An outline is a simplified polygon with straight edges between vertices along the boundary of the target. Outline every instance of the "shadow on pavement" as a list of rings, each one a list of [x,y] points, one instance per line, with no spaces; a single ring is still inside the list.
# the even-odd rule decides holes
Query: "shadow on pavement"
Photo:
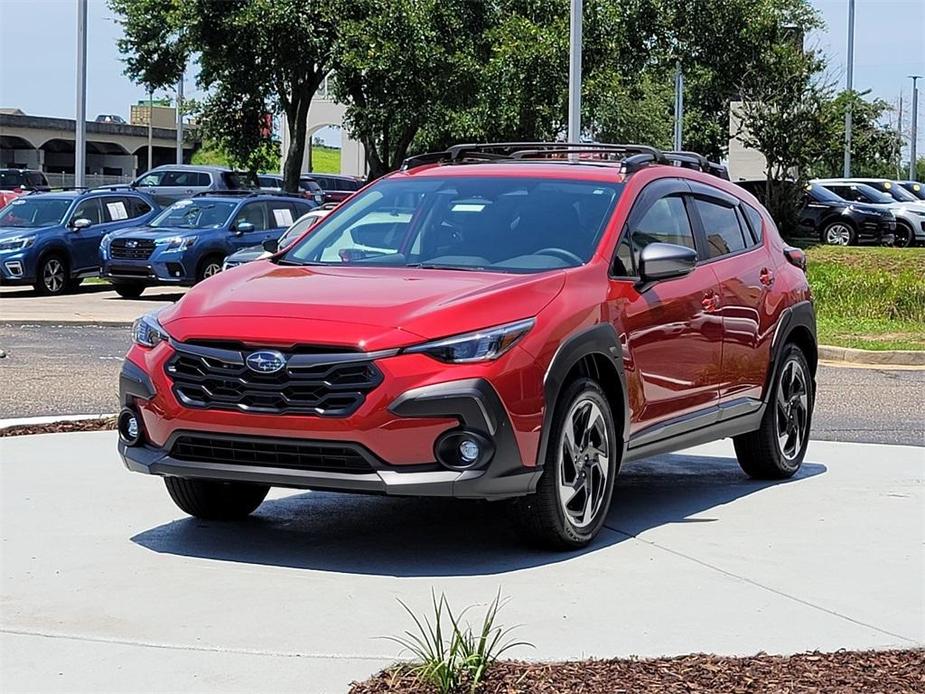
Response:
[[[116,294],[113,289],[113,296],[104,297],[106,301],[129,302],[176,302],[184,296],[184,292],[174,293],[143,294],[139,297],[128,299],[123,298]]]
[[[14,289],[6,289],[0,293],[0,297],[5,298],[40,298],[49,299],[53,301],[58,298],[65,297],[71,297],[81,294],[90,294],[113,291],[112,286],[108,284],[82,284],[77,290],[55,297],[47,297],[38,293],[30,286],[24,286]]]
[[[772,482],[751,480],[744,476],[734,458],[672,454],[627,465],[620,473],[605,528],[590,547],[576,552],[558,553],[527,548],[512,530],[503,504],[445,499],[404,498],[308,492],[265,502],[254,517],[244,522],[223,523],[184,518],[138,534],[131,541],[154,551],[177,555],[254,564],[357,574],[415,577],[489,575],[563,561],[613,545],[653,527],[682,522],[717,522],[713,519],[691,517],[772,486],[795,484],[826,471],[824,464],[806,463],[792,480]]]

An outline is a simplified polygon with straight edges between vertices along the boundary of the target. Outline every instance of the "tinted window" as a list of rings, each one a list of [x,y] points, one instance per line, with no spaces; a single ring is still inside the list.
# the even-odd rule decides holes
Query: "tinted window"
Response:
[[[291,226],[296,219],[300,216],[297,211],[294,212],[292,204],[287,201],[270,201],[266,203],[269,216],[268,219],[269,228],[278,228]]]
[[[708,257],[713,258],[742,250],[747,247],[735,209],[722,204],[697,199],[695,203],[700,216],[706,238],[708,251]]]
[[[756,242],[760,242],[763,237],[763,223],[761,214],[755,209],[749,205],[742,203],[740,208],[744,213]]]
[[[255,175],[245,172],[224,172],[222,176],[228,190],[246,190],[260,188]]]
[[[132,197],[126,199],[129,206],[130,213],[130,217],[135,218],[147,214],[151,211],[152,207],[139,198]]]
[[[244,205],[235,217],[234,224],[235,227],[243,223],[248,223],[252,224],[255,230],[263,230],[267,229],[266,209],[264,203],[256,202]]]
[[[132,217],[132,207],[126,198],[118,197],[106,197],[101,199],[103,222],[113,222],[125,220]]]
[[[30,172],[26,174],[29,185],[36,187],[45,187],[48,185],[46,177],[42,173],[38,172]]]
[[[695,250],[694,238],[683,199],[679,196],[669,196],[658,200],[648,209],[633,229],[633,243],[636,254],[649,244],[656,242],[680,245]]]
[[[99,202],[99,198],[91,198],[79,202],[70,219],[75,220],[84,218],[89,219],[92,223],[97,224],[101,222],[101,211]]]
[[[201,172],[191,171],[168,171],[164,176],[160,185],[166,186],[183,187],[206,187],[210,185],[211,181],[209,174]]]
[[[21,187],[24,183],[24,176],[22,172],[18,171],[0,171],[0,188],[9,190],[10,189]]]
[[[548,179],[452,176],[447,178],[407,179],[384,179],[339,207],[318,229],[303,239],[285,257],[285,261],[329,264],[433,267],[522,272],[535,272],[579,265],[591,258],[623,185],[603,182]]]
[[[26,197],[14,200],[0,211],[0,228],[34,228],[53,225],[62,223],[65,215],[71,204],[71,199],[53,198],[46,198],[40,195]]]

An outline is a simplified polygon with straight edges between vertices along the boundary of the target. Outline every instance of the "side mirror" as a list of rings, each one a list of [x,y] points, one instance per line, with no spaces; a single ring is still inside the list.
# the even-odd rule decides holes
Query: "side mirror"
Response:
[[[262,241],[262,246],[264,250],[270,253],[276,253],[279,249],[279,244],[277,239],[269,238]]]
[[[249,232],[254,231],[255,227],[253,223],[247,222],[240,222],[235,224],[235,229],[234,229],[237,234],[241,234]]]
[[[639,270],[642,281],[646,283],[681,277],[688,274],[694,269],[697,259],[696,252],[689,248],[675,244],[663,243],[651,243],[642,249],[639,259]]]
[[[86,218],[79,218],[71,221],[70,226],[73,230],[79,230],[87,228],[93,225],[92,224],[91,220]]]

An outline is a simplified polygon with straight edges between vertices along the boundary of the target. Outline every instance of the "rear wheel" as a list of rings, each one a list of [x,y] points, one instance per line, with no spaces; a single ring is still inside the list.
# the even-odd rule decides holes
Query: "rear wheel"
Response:
[[[791,477],[801,466],[807,448],[814,401],[813,383],[810,369],[803,353],[796,345],[790,344],[785,347],[782,360],[760,428],[756,431],[734,437],[734,445],[739,464],[750,477],[762,479],[779,479]]]
[[[913,229],[907,224],[903,222],[897,222],[894,237],[894,247],[906,248],[914,245],[915,237]]]
[[[60,295],[68,291],[70,285],[68,265],[64,256],[57,253],[53,253],[43,257],[38,266],[34,287],[37,293],[45,295]]]
[[[216,255],[208,256],[202,260],[197,271],[197,275],[196,279],[197,283],[209,278],[210,277],[221,272],[223,257]]]
[[[857,241],[856,233],[849,223],[839,220],[837,220],[828,224],[823,231],[822,236],[823,242],[829,245],[838,245],[842,246],[855,245]]]
[[[220,520],[231,520],[242,519],[257,509],[265,498],[269,490],[269,486],[265,485],[181,478],[177,477],[165,477],[164,480],[169,494],[176,505],[187,514],[203,519]]]
[[[581,379],[566,387],[556,406],[544,469],[535,494],[512,501],[516,518],[529,540],[544,546],[561,549],[575,549],[586,545],[597,535],[609,509],[615,477],[618,471],[622,450],[618,443],[611,410],[605,395],[596,382],[589,379]]]
[[[119,282],[117,283],[113,283],[113,288],[120,297],[128,299],[132,299],[140,297],[145,288],[145,285],[138,283],[129,283]]]

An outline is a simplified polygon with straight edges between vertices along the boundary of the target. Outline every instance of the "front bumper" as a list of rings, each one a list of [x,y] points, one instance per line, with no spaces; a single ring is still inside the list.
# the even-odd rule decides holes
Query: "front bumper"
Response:
[[[246,482],[293,488],[410,496],[437,496],[478,499],[502,499],[534,493],[542,470],[535,466],[526,467],[509,417],[495,389],[484,379],[473,378],[424,386],[408,390],[390,403],[387,414],[407,432],[421,420],[420,436],[434,438],[433,421],[438,420],[455,420],[456,426],[443,427],[443,433],[465,430],[485,436],[493,445],[493,455],[486,461],[466,470],[447,469],[437,462],[435,453],[430,461],[411,465],[390,463],[359,442],[351,440],[358,432],[344,431],[336,438],[313,439],[303,436],[267,436],[270,430],[259,433],[211,432],[198,425],[192,429],[175,428],[162,446],[148,442],[133,447],[119,441],[119,452],[128,470],[155,475]],[[219,441],[238,442],[245,446],[261,446],[269,450],[297,443],[324,446],[339,445],[349,447],[362,457],[368,467],[368,471],[352,472],[286,467],[266,463],[248,464],[228,459],[192,460],[177,452],[177,440],[189,435],[206,435]],[[120,375],[120,399],[123,406],[150,413],[149,402],[157,396],[154,384],[141,368],[127,360]]]
[[[100,276],[109,280],[141,282],[147,284],[182,284],[195,282],[195,264],[186,259],[184,254],[160,258],[156,252],[146,260],[114,258],[103,258],[101,264]]]

